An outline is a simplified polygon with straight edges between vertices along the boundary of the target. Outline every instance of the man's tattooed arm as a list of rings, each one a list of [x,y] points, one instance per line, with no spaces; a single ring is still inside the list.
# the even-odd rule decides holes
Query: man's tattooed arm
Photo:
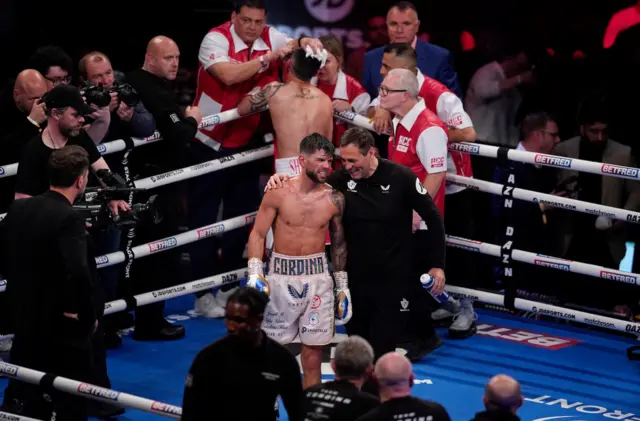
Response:
[[[330,234],[331,244],[332,264],[334,272],[346,271],[347,247],[344,229],[342,222],[345,204],[345,198],[343,194],[337,190],[333,190],[331,194],[331,200],[338,210],[330,222]]]
[[[237,108],[238,113],[242,116],[262,111],[265,109],[269,101],[284,84],[276,82],[272,82],[261,89],[255,89],[242,99]]]

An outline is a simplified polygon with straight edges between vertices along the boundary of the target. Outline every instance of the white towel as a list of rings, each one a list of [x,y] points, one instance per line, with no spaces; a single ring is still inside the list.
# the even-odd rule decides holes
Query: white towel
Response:
[[[320,61],[321,63],[321,69],[325,65],[328,55],[327,51],[323,48],[320,52],[315,52],[308,44],[305,49],[306,53],[306,57],[312,57]]]

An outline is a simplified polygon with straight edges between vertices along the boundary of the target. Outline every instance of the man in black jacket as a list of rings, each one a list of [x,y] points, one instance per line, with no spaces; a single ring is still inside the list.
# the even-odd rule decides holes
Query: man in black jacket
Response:
[[[482,412],[477,413],[472,421],[519,421],[520,419],[517,415],[517,410],[523,405],[523,399],[519,382],[507,375],[496,375],[489,381],[485,387],[485,393],[483,400],[486,410]]]
[[[55,151],[49,160],[50,190],[38,196],[14,202],[2,224],[0,235],[4,245],[0,265],[7,276],[7,293],[11,304],[11,326],[15,335],[9,361],[17,365],[90,383],[92,370],[92,336],[98,325],[98,317],[104,306],[99,286],[96,282],[96,266],[84,219],[72,206],[77,197],[82,194],[87,184],[89,163],[87,152],[81,146],[67,146]],[[66,393],[61,393],[38,386],[22,385],[20,394],[24,401],[21,415],[49,420],[54,410],[60,420],[88,420],[86,400]]]
[[[186,165],[187,145],[194,137],[202,117],[198,107],[188,107],[183,114],[168,82],[176,79],[180,53],[175,41],[159,35],[149,42],[143,67],[134,71],[127,76],[127,80],[138,93],[142,101],[155,120],[157,129],[162,137],[161,141],[134,149],[129,159],[133,174],[142,178],[156,175],[178,169]],[[158,194],[156,203],[161,221],[147,220],[136,227],[135,244],[143,244],[177,234],[181,215],[181,192],[184,188],[183,183],[172,183],[152,190],[147,194]],[[180,257],[179,250],[174,249],[139,259],[132,264],[132,273],[134,293],[143,293],[171,286],[179,283],[179,273]],[[175,340],[185,336],[184,326],[172,325],[163,318],[164,301],[136,309],[136,323],[133,338],[137,340]],[[135,200],[143,201],[143,195]]]

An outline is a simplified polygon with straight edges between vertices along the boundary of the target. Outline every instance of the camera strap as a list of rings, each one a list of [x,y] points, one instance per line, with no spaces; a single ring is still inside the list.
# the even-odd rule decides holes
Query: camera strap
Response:
[[[124,289],[128,292],[124,296],[132,295],[128,293],[131,290],[132,286],[130,282],[131,274],[131,267],[135,257],[132,248],[135,235],[135,225],[126,228],[124,234],[122,243],[121,244],[125,257],[123,278],[125,279]],[[129,156],[135,147],[133,140],[129,137],[124,137],[125,149],[121,163],[123,167],[124,177],[126,183],[128,187],[133,188],[135,187],[129,164]],[[129,192],[127,200],[128,205],[133,207],[134,199],[133,201],[134,192]]]

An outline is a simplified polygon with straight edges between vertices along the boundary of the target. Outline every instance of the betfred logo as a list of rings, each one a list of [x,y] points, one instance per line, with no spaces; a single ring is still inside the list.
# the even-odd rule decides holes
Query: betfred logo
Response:
[[[470,154],[478,155],[480,152],[480,146],[476,145],[472,145],[461,143],[454,143],[449,145],[449,149],[452,150],[460,152],[464,152]]]
[[[245,221],[247,225],[252,225],[255,221],[256,215],[245,216]]]
[[[430,162],[431,168],[442,168],[444,165],[444,157],[435,157],[437,158],[432,158]]]
[[[566,264],[563,264],[551,261],[544,260],[538,259],[534,259],[534,264],[540,266],[558,270],[570,272],[570,265]]]
[[[173,237],[164,240],[152,243],[149,244],[149,248],[152,253],[171,248],[177,246],[177,240]]]
[[[4,168],[0,167],[0,175],[4,175],[5,171]]]
[[[522,344],[544,349],[553,350],[557,350],[573,346],[582,342],[578,340],[559,337],[550,335],[542,334],[526,330],[503,327],[486,324],[477,325],[477,334],[480,335]]]
[[[570,159],[551,156],[540,154],[536,154],[534,159],[535,163],[543,165],[566,168],[570,168],[571,166],[572,160]]]
[[[201,229],[197,231],[199,240],[200,239],[207,238],[221,233],[224,232],[224,226],[222,225],[215,225],[205,229]]]
[[[604,174],[611,174],[623,176],[633,178],[638,178],[638,169],[636,168],[623,167],[614,165],[607,164],[603,164],[600,171]]]
[[[108,257],[104,255],[103,255],[95,258],[95,260],[97,265],[103,265],[108,263],[109,261]]]
[[[107,147],[103,144],[101,144],[97,146],[97,149],[99,153],[103,154],[107,151]]]
[[[165,414],[182,416],[182,412],[181,408],[159,402],[153,402],[151,406],[151,410],[156,412],[160,412]]]
[[[81,383],[78,387],[77,391],[80,393],[101,398],[110,400],[117,401],[120,393],[109,389],[99,387],[91,385],[92,384]]]
[[[11,377],[15,377],[18,371],[18,367],[13,365],[4,363],[0,361],[0,374],[3,374]]]
[[[600,277],[606,279],[624,283],[631,284],[637,284],[638,282],[636,276],[629,275],[612,272],[601,270],[600,273]]]

